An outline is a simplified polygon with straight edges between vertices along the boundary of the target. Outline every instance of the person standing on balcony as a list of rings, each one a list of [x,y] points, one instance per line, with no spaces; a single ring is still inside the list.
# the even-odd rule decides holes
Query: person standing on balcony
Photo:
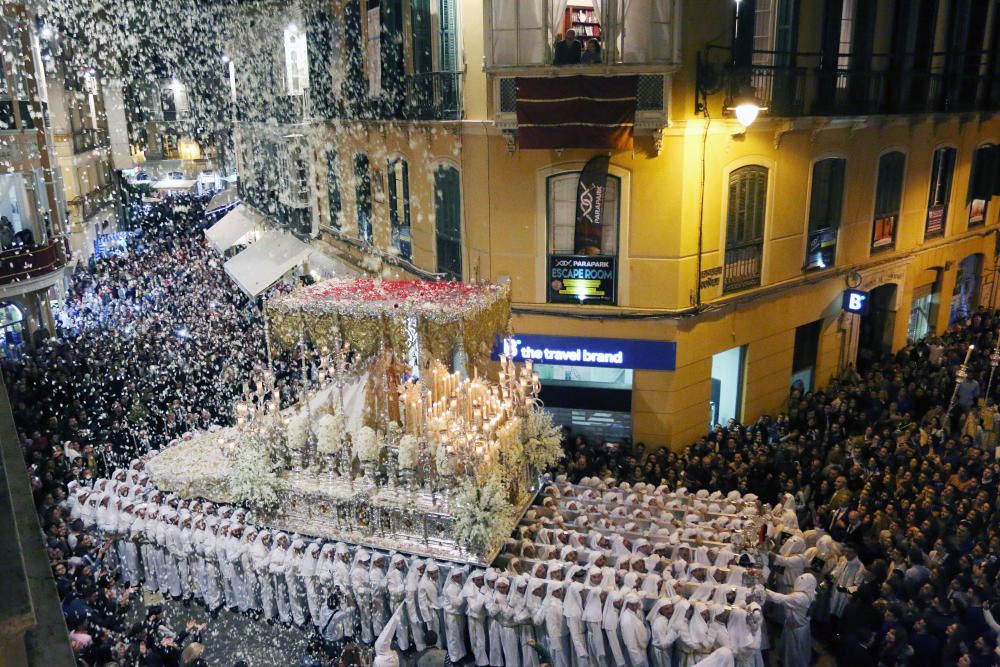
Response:
[[[582,52],[582,45],[576,38],[576,32],[571,29],[566,31],[564,39],[558,41],[555,45],[553,65],[569,65],[580,64]]]
[[[601,47],[599,41],[593,37],[587,40],[586,45],[580,57],[580,64],[601,64]]]

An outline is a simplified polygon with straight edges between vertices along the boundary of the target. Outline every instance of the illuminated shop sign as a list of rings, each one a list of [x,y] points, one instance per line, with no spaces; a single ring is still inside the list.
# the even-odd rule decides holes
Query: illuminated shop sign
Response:
[[[676,342],[627,339],[576,337],[527,334],[518,334],[510,338],[497,340],[492,357],[495,361],[501,352],[509,355],[516,361],[531,360],[536,363],[607,368],[658,370],[674,370],[676,362]]]
[[[862,315],[867,315],[870,309],[869,298],[869,293],[858,290],[849,289],[844,291],[842,305],[843,310],[852,313]]]
[[[548,264],[548,303],[581,303],[614,305],[616,301],[616,257],[597,255],[551,255]]]

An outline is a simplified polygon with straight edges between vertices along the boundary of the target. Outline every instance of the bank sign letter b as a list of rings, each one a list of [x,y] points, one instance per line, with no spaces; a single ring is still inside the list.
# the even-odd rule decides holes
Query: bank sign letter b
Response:
[[[843,298],[843,309],[851,313],[863,315],[868,314],[869,308],[869,293],[856,290],[845,290]]]

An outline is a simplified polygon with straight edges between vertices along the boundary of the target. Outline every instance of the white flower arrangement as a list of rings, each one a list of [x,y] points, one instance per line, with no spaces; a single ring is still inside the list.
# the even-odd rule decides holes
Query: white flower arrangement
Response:
[[[316,422],[315,429],[317,440],[317,450],[322,453],[329,454],[333,454],[339,452],[346,436],[346,421],[342,413],[325,414]]]
[[[495,476],[490,476],[485,484],[479,485],[475,480],[467,479],[462,482],[455,499],[455,537],[462,547],[483,557],[503,542],[511,530],[514,517],[514,509],[507,499],[503,483]]]
[[[405,470],[411,470],[416,467],[419,450],[419,444],[417,438],[409,433],[400,438],[398,452],[398,461],[400,469]]]
[[[353,452],[361,462],[371,462],[377,460],[379,454],[380,446],[375,432],[370,426],[362,426],[352,434]]]
[[[272,469],[268,458],[252,447],[245,446],[237,449],[234,454],[227,481],[230,493],[235,502],[266,509],[276,506],[279,499],[277,477]]]
[[[309,430],[309,425],[308,416],[303,412],[296,412],[290,419],[286,427],[286,442],[289,449],[295,451],[304,450],[308,444]]]
[[[563,457],[562,441],[560,428],[555,425],[550,414],[542,409],[535,409],[530,412],[525,423],[525,439],[524,456],[528,463],[538,471],[542,471],[552,466]]]

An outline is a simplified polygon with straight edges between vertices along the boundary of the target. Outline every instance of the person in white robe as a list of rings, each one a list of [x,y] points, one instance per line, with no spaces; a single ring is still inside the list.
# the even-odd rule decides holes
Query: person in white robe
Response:
[[[806,570],[806,561],[804,553],[806,548],[804,538],[800,535],[791,535],[781,547],[778,554],[774,556],[773,565],[780,570],[777,579],[777,588],[779,592],[786,593],[791,591],[797,578]]]
[[[503,656],[503,664],[507,667],[519,667],[521,658],[520,644],[517,632],[517,626],[514,620],[514,609],[509,605],[510,581],[507,577],[499,577],[496,581],[492,595],[485,605],[492,623],[492,627],[496,627]]]
[[[246,605],[253,617],[259,618],[262,607],[261,588],[254,562],[254,548],[259,536],[259,530],[253,526],[247,526],[241,539],[240,571],[242,582],[242,593],[246,599]]]
[[[364,644],[369,644],[375,641],[371,623],[372,617],[370,574],[370,553],[365,549],[359,547],[356,551],[349,575],[352,594],[357,608],[360,625],[360,639]]]
[[[289,592],[285,575],[287,568],[289,539],[286,533],[280,532],[275,535],[273,546],[270,551],[268,561],[268,570],[270,574],[274,597],[279,619],[282,623],[287,625],[291,623],[291,609],[289,599]]]
[[[759,649],[754,649],[754,636],[747,622],[748,614],[744,608],[737,606],[729,609],[728,629],[728,647],[732,650],[734,659],[737,667],[755,667]]]
[[[728,609],[722,605],[714,602],[709,604],[710,617],[709,622],[709,636],[711,644],[716,647],[725,646],[729,646],[730,642],[728,629],[729,613]]]
[[[321,610],[318,625],[320,633],[327,642],[335,643],[340,642],[348,638],[353,637],[355,621],[355,609],[353,599],[350,595],[345,593],[338,585],[334,585],[333,590],[326,600]]]
[[[192,578],[195,584],[196,591],[195,596],[204,602],[207,585],[204,557],[202,551],[202,546],[204,539],[205,520],[203,515],[199,513],[192,516],[192,527],[190,533],[191,555],[189,556]]]
[[[682,606],[685,612],[689,604],[678,597],[658,599],[647,616],[650,629],[650,639],[652,662],[654,667],[672,667],[672,656],[674,644],[679,636],[679,632],[673,625],[674,617],[678,612],[678,607]]]
[[[424,623],[421,617],[418,604],[418,590],[420,582],[426,568],[426,564],[422,559],[414,557],[411,561],[405,582],[405,599],[406,611],[410,629],[412,643],[418,652],[426,650],[425,630]]]
[[[498,624],[491,615],[487,613],[486,624],[489,641],[489,658],[491,667],[499,667],[503,665],[503,653],[500,628]],[[491,567],[486,570],[485,579],[486,608],[489,613],[490,600],[494,597],[496,583],[499,578],[499,571]]]
[[[650,634],[642,614],[642,598],[636,593],[628,593],[625,597],[625,607],[621,612],[619,620],[620,636],[631,667],[648,667],[647,651],[650,640]]]
[[[304,629],[308,612],[308,605],[306,597],[305,581],[302,572],[303,564],[306,559],[306,543],[300,539],[295,539],[291,544],[286,561],[285,579],[288,592],[292,623],[300,629]]]
[[[866,576],[865,568],[859,558],[856,549],[851,545],[845,543],[842,547],[843,554],[831,572],[830,614],[838,619],[842,616],[851,596],[865,580]]]
[[[565,596],[564,583],[557,581],[550,581],[547,587],[546,596],[536,613],[535,620],[536,624],[543,627],[546,637],[546,645],[552,659],[552,667],[569,667],[571,663],[569,641],[569,632],[563,612],[563,600]]]
[[[128,582],[131,587],[137,588],[141,583],[141,567],[139,555],[139,548],[138,531],[131,528],[135,524],[144,525],[144,521],[140,519],[135,509],[138,504],[131,499],[123,503],[123,509],[119,516],[118,525],[120,558],[123,568],[123,576]]]
[[[167,576],[167,590],[173,599],[180,600],[183,594],[182,581],[182,574],[179,563],[181,555],[179,519],[179,513],[172,510],[167,514],[167,521],[164,527],[164,539],[163,543]]]
[[[619,590],[613,590],[608,592],[607,598],[604,604],[602,618],[602,627],[608,649],[608,656],[614,665],[626,665],[625,649],[621,641],[619,618],[624,605],[624,596]]]
[[[449,658],[452,663],[459,664],[467,653],[465,643],[465,600],[462,594],[466,572],[462,568],[455,567],[449,574],[446,583],[441,592],[440,600],[444,618],[444,627],[446,638],[446,644]]]
[[[565,596],[563,606],[563,611],[569,633],[572,654],[571,661],[580,667],[589,667],[597,662],[592,662],[588,647],[586,626],[583,620],[583,598],[584,588],[583,584],[575,581],[567,584],[565,588]]]
[[[387,560],[386,555],[381,552],[373,552],[369,572],[369,578],[371,594],[372,622],[372,631],[376,637],[380,635],[391,614],[387,598],[387,581],[385,568]]]
[[[517,630],[521,653],[521,667],[538,667],[537,653],[531,645],[535,640],[533,623],[531,618],[533,611],[529,604],[529,588],[530,578],[526,575],[520,575],[513,579],[510,596],[510,605],[514,612],[514,620]]]
[[[258,586],[261,612],[265,620],[272,623],[277,616],[273,582],[269,569],[270,561],[270,555],[273,539],[271,532],[262,529],[257,536],[250,552],[252,567],[251,575]]]
[[[226,554],[226,547],[229,537],[230,520],[223,519],[218,522],[215,543],[216,557],[220,568],[223,591],[224,603],[227,608],[234,610],[236,609],[236,599],[232,584],[232,570],[229,566],[228,560]]]
[[[487,627],[486,623],[487,617],[486,605],[487,597],[485,582],[485,571],[476,569],[470,576],[463,587],[462,592],[466,607],[466,614],[470,644],[474,660],[477,667],[486,667],[490,664]]]
[[[407,566],[405,557],[399,553],[391,555],[389,571],[386,576],[386,587],[389,599],[390,608],[398,611],[403,610],[398,616],[398,621],[396,625],[396,640],[400,650],[405,651],[409,649],[410,643],[409,621],[405,608],[406,588]]]
[[[398,605],[395,610],[376,640],[373,649],[373,658],[372,667],[399,667],[400,663],[399,656],[392,647],[392,639],[396,635],[398,627],[402,620],[404,613],[404,609],[402,605]]]
[[[192,560],[195,550],[192,538],[192,515],[185,510],[181,515],[177,540],[179,552],[177,557],[184,600],[189,600],[196,596],[200,595],[192,567]]]
[[[687,623],[678,624],[681,655],[681,667],[691,667],[709,655],[714,648],[709,635],[708,621],[710,612],[706,604],[702,602],[693,602],[688,611]]]
[[[321,544],[314,541],[307,544],[303,558],[300,564],[300,574],[305,595],[308,614],[314,624],[318,621],[321,601],[318,591],[317,567],[319,563]]]
[[[227,566],[226,573],[231,579],[231,585],[234,597],[234,604],[238,610],[246,614],[249,610],[249,598],[246,592],[247,582],[243,575],[242,562],[245,546],[242,540],[244,525],[235,523],[230,526],[229,536],[225,545]]]
[[[440,591],[443,584],[441,570],[437,562],[433,559],[427,559],[424,573],[418,583],[417,597],[419,613],[424,622],[426,630],[433,631],[437,638],[437,648],[445,648],[445,640],[443,626],[442,606],[440,598]]]
[[[216,542],[218,538],[215,531],[218,521],[215,516],[206,516],[204,520],[204,529],[197,545],[204,564],[204,584],[203,601],[209,613],[215,613],[224,602],[221,570],[219,566],[216,550]]]
[[[785,594],[769,590],[766,594],[769,601],[781,606],[785,611],[784,623],[778,645],[783,667],[809,667],[811,660],[811,633],[808,614],[809,608],[815,596],[816,580],[812,574],[806,573],[799,576],[795,582],[791,593]]]
[[[599,665],[604,665],[606,654],[604,636],[602,631],[603,607],[609,591],[601,585],[605,577],[599,567],[590,567],[588,581],[590,585],[584,605],[581,618],[586,630],[586,640],[588,652],[593,661]]]

